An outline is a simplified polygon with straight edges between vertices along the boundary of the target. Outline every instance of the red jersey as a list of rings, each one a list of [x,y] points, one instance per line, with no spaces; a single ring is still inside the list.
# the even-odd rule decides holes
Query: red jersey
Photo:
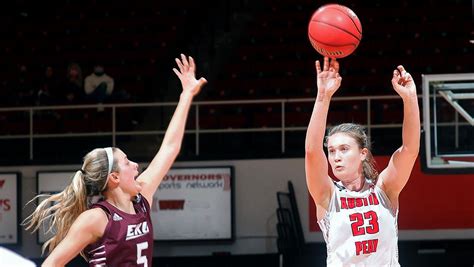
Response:
[[[87,246],[84,250],[89,262],[89,266],[99,267],[106,266],[143,266],[145,267],[152,266],[153,246],[153,232],[150,214],[150,206],[147,200],[143,196],[139,195],[134,203],[134,207],[136,214],[130,214],[122,211],[105,201],[101,201],[91,206],[91,208],[100,208],[104,210],[108,216],[109,220],[102,237],[95,243]]]

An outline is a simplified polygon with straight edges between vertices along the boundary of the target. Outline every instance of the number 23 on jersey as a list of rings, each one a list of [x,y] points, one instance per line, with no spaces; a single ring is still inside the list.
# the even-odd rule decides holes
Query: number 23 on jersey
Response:
[[[352,235],[355,236],[368,235],[375,234],[379,232],[379,226],[377,213],[371,210],[363,213],[353,213],[348,216],[351,222]],[[355,243],[356,255],[365,254],[369,254],[377,251],[378,239],[367,239],[369,240],[357,241]]]

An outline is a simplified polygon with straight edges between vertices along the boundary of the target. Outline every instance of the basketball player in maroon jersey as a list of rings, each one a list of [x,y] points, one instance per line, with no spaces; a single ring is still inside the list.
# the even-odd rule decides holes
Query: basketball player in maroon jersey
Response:
[[[187,117],[193,98],[207,81],[203,78],[195,79],[195,64],[193,58],[181,54],[181,59],[175,59],[179,69],[173,68],[183,87],[180,99],[159,150],[145,171],[139,175],[138,164],[128,159],[125,153],[117,148],[96,148],[86,155],[81,169],[76,172],[71,183],[60,193],[53,195],[42,201],[33,213],[26,221],[29,229],[38,230],[42,223],[51,219],[51,229],[55,228],[55,235],[43,245],[43,252],[47,247],[51,253],[44,262],[42,266],[63,266],[80,253],[88,262],[90,266],[151,266],[153,251],[153,234],[150,213],[154,193],[180,151]],[[105,198],[88,208],[88,197],[101,194]]]

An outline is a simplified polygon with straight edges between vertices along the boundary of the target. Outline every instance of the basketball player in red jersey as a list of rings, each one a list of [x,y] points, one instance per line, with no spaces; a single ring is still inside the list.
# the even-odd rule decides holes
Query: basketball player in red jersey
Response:
[[[44,244],[43,251],[47,246],[51,252],[44,262],[42,266],[63,266],[80,253],[88,262],[90,266],[151,266],[153,251],[153,233],[150,212],[154,194],[163,178],[172,165],[180,150],[187,117],[193,98],[207,81],[203,78],[195,79],[195,64],[193,58],[181,54],[181,59],[176,59],[179,70],[172,68],[180,80],[183,88],[177,107],[164,137],[161,147],[145,171],[139,175],[138,164],[128,159],[125,153],[117,148],[96,148],[86,155],[81,169],[75,173],[71,183],[65,190],[42,201],[31,216],[27,218],[28,229],[38,230],[42,223],[51,219],[51,227],[55,229],[55,235]],[[88,208],[88,197],[103,194],[104,199]]]
[[[307,186],[317,208],[317,219],[327,245],[327,266],[399,266],[397,241],[398,237],[397,225],[398,207],[398,197],[408,180],[419,151],[420,141],[420,118],[415,84],[410,74],[401,65],[394,70],[391,82],[394,89],[403,100],[403,112],[402,145],[393,154],[386,168],[379,174],[375,168],[368,139],[360,125],[347,123],[335,126],[329,132],[326,138],[328,153],[327,160],[323,148],[327,116],[331,99],[340,86],[342,79],[338,73],[339,65],[335,59],[330,62],[325,56],[323,68],[316,62],[318,92],[306,137],[306,152],[305,161]],[[328,175],[328,160],[333,173],[339,182],[334,182]]]

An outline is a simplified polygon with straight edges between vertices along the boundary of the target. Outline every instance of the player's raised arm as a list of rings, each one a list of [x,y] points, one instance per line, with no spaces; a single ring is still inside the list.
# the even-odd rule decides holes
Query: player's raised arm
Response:
[[[331,99],[333,95],[340,86],[342,78],[339,74],[339,65],[337,61],[333,59],[329,64],[329,59],[325,56],[323,67],[321,70],[320,62],[316,60],[317,83],[318,91],[310,121],[307,131],[305,143],[305,165],[307,186],[311,195],[316,203],[326,209],[331,193],[332,188],[332,183],[331,179],[328,175],[328,163],[323,149],[323,145],[325,133],[327,116]]]
[[[416,88],[414,81],[410,74],[400,65],[393,73],[392,81],[393,89],[401,96],[403,103],[403,111],[402,146],[395,151],[391,158],[387,167],[380,175],[379,185],[387,194],[394,204],[397,200],[399,194],[409,179],[413,166],[418,155],[420,144],[420,118]]]
[[[142,188],[141,194],[148,200],[151,206],[153,193],[156,191],[164,176],[171,167],[180,150],[184,134],[187,117],[194,96],[198,94],[202,86],[207,82],[205,78],[196,79],[195,74],[196,66],[193,58],[181,54],[181,59],[176,59],[179,70],[173,68],[173,70],[181,81],[182,87],[182,91],[179,102],[174,113],[166,132],[160,148],[148,167],[137,179],[142,184]]]

